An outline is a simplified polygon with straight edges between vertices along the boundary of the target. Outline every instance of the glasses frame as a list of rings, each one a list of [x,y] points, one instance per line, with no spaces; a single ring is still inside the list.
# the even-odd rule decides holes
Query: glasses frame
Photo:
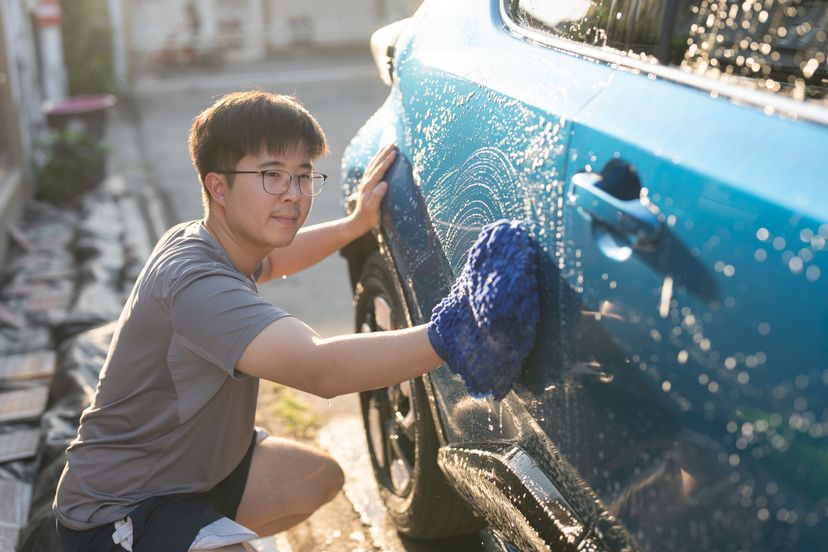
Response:
[[[263,191],[269,195],[280,196],[288,192],[296,176],[292,173],[283,169],[265,169],[260,171],[250,170],[221,170],[211,171],[221,174],[229,175],[230,174],[259,174]],[[264,179],[266,173],[275,171],[283,172],[289,175],[288,187],[284,192],[276,194],[268,191],[265,185]],[[320,172],[304,173],[309,174],[312,178],[322,176],[322,186],[317,194],[307,194],[302,191],[301,186],[296,184],[300,194],[306,197],[314,197],[320,194],[323,190],[328,176]]]

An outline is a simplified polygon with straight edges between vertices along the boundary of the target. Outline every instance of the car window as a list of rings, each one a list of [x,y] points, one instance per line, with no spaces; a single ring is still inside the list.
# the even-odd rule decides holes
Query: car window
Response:
[[[620,51],[653,56],[687,71],[807,101],[828,104],[828,0],[638,0],[505,0],[510,18],[520,26],[593,46],[614,48]],[[671,20],[672,24],[668,33],[664,23]],[[674,9],[675,17],[666,12]]]
[[[668,1],[662,0],[510,0],[510,11],[513,20],[521,26],[594,46],[605,46],[638,54],[656,54],[661,34],[662,21]]]
[[[828,63],[825,56],[828,51],[828,1],[824,0],[680,0],[674,24],[670,61],[686,70],[721,78],[732,78],[742,83],[798,98],[828,103]]]

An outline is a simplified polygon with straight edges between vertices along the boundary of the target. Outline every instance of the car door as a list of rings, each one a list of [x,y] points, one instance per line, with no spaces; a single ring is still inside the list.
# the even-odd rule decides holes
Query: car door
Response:
[[[802,14],[766,2],[765,16],[732,2],[722,12],[703,3],[679,2],[676,11],[672,59],[669,44],[629,14],[664,14],[667,7],[659,1],[596,3],[594,12],[606,11],[605,36],[657,55],[686,70],[602,54],[612,74],[607,87],[574,119],[569,143],[564,214],[561,307],[564,364],[560,379],[535,398],[551,422],[543,425],[563,456],[585,480],[603,506],[645,550],[817,550],[825,543],[828,452],[826,425],[828,298],[826,293],[828,206],[822,186],[825,181],[828,109],[813,73],[785,81],[791,66],[767,70],[758,93],[755,80],[701,75],[700,62],[734,66],[736,76],[750,52],[770,53],[784,49],[771,39],[742,43],[753,34],[772,36],[755,21],[775,21],[774,37],[803,31]],[[825,47],[825,34],[810,41],[801,40],[792,54],[804,69]],[[721,39],[703,33],[721,20]],[[810,98],[794,102],[778,94],[802,98],[807,83]],[[824,19],[824,3],[814,17]],[[767,60],[754,56],[757,67]]]
[[[540,379],[550,365],[559,365],[558,263],[565,168],[565,145],[572,119],[601,89],[607,74],[593,65],[528,42],[504,28],[499,2],[482,3],[466,0],[449,4],[425,3],[411,20],[397,44],[396,69],[400,88],[389,97],[402,115],[396,137],[402,158],[392,177],[401,181],[410,179],[424,203],[441,255],[445,257],[448,275],[433,274],[434,264],[422,262],[424,239],[412,244],[410,237],[423,233],[406,221],[407,185],[392,185],[386,205],[395,220],[384,225],[396,266],[413,304],[415,322],[427,320],[431,309],[448,289],[434,284],[436,280],[450,282],[459,274],[467,254],[483,226],[502,218],[521,220],[537,240],[543,252],[542,291],[544,313],[541,328],[543,348],[529,378]],[[492,399],[471,398],[461,380],[444,367],[429,375],[441,411],[445,413],[445,429],[449,443],[480,443],[515,440],[514,426],[503,422],[502,406]]]

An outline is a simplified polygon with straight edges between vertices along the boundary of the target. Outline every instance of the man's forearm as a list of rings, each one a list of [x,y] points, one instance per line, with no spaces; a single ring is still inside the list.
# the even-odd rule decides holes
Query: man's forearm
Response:
[[[324,397],[331,397],[351,392],[364,391],[396,384],[423,374],[440,365],[442,361],[431,346],[426,325],[397,330],[323,338],[302,322],[292,317],[285,317],[269,325],[251,342],[237,363],[237,369],[246,374],[276,382]]]
[[[426,325],[399,330],[314,339],[315,349],[314,356],[323,368],[323,378],[320,382],[320,395],[328,397],[389,386],[420,376],[443,363],[434,351],[429,341]]]
[[[269,279],[294,274],[314,265],[365,233],[368,229],[360,228],[355,220],[349,217],[345,217],[336,220],[307,227],[299,231],[291,244],[285,247],[276,249],[269,255],[270,269]]]

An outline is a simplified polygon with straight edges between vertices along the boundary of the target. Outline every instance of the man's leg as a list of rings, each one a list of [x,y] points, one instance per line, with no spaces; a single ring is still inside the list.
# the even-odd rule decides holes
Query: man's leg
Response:
[[[236,517],[237,522],[263,536],[275,534],[301,522],[323,505],[334,498],[344,484],[344,475],[338,463],[326,453],[318,449],[282,438],[269,437],[255,446],[248,477]]]

